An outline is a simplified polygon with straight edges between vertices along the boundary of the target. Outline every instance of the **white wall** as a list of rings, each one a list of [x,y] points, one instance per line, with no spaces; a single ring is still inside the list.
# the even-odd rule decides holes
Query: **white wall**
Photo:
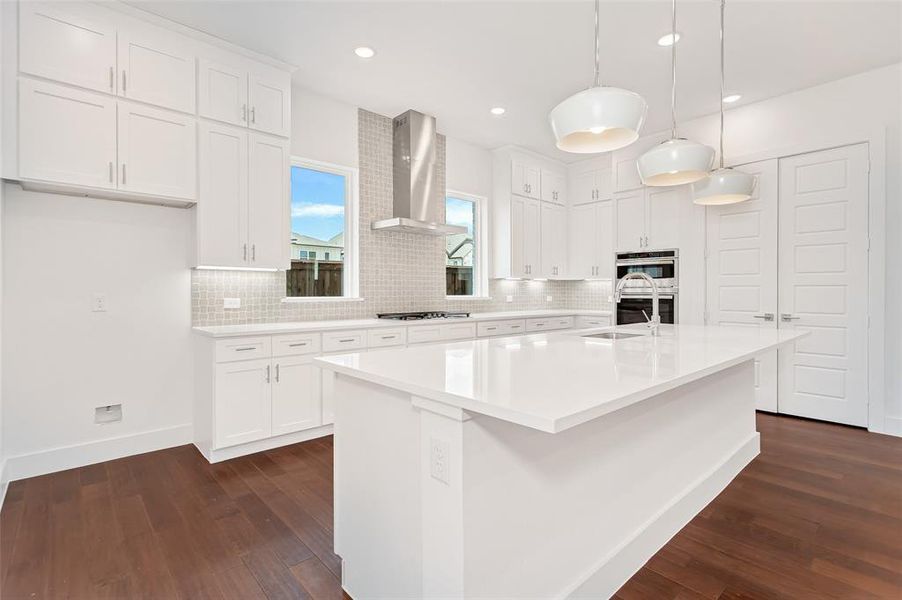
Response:
[[[485,149],[451,137],[446,137],[446,189],[490,198],[492,190],[492,157],[491,152]]]
[[[307,89],[297,86],[292,86],[292,120],[291,151],[293,156],[350,167],[358,167],[358,120],[357,107],[321,96]]]
[[[79,197],[27,192],[14,184],[5,184],[3,224],[3,336],[2,359],[3,437],[10,480],[190,441],[193,380],[190,321],[190,275],[188,259],[193,238],[191,211]],[[121,424],[94,425],[94,407],[117,403],[124,405]],[[92,294],[107,294],[108,312],[92,312]]]

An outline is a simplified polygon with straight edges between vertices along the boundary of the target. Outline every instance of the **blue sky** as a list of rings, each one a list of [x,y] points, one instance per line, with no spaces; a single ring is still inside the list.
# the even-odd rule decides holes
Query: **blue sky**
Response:
[[[291,170],[291,215],[292,231],[326,241],[344,230],[345,177],[339,175],[293,166]]]
[[[446,223],[454,225],[466,226],[470,236],[473,236],[474,218],[473,211],[474,207],[473,202],[448,196],[446,199]]]

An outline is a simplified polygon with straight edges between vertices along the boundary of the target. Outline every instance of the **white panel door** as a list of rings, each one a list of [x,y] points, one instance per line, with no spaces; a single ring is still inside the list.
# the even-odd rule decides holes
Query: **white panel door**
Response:
[[[714,325],[777,329],[778,294],[777,289],[778,255],[777,250],[778,174],[777,159],[743,165],[737,169],[753,174],[757,180],[753,198],[743,203],[723,206],[710,206],[706,208],[707,234],[707,324]],[[778,411],[777,366],[777,350],[755,360],[756,409],[774,412]]]
[[[248,123],[252,129],[281,136],[288,137],[291,132],[290,107],[290,76],[285,73],[259,73],[252,72],[249,76],[249,89],[248,96],[249,108]]]
[[[634,191],[615,193],[613,198],[616,222],[615,235],[616,248],[621,251],[628,250],[636,250],[643,247],[646,232],[645,227],[645,192],[642,188]]]
[[[272,420],[271,388],[272,368],[269,358],[220,364],[216,365],[215,386],[215,396],[214,441],[217,449],[262,439],[270,436]]]
[[[595,276],[594,268],[597,254],[596,205],[592,204],[584,204],[571,207],[569,213],[570,222],[569,239],[570,248],[569,255],[569,276],[576,278],[589,278]]]
[[[149,27],[139,29],[120,29],[118,36],[119,95],[151,104],[193,114],[196,110],[195,58],[189,44],[182,43],[171,35],[158,29]]]
[[[196,178],[197,170],[196,147],[196,122],[195,118],[130,102],[118,101],[118,125],[119,190],[194,200],[196,197]]]
[[[22,178],[111,189],[115,188],[116,136],[116,100],[110,97],[43,82],[21,78],[19,82],[19,174]]]
[[[199,194],[197,206],[197,265],[246,267],[248,255],[248,132],[244,129],[200,121],[198,158],[199,168]]]
[[[322,425],[322,394],[320,369],[312,364],[313,356],[299,356],[297,357],[284,357],[273,361],[272,406],[272,435],[282,435]]]
[[[541,256],[541,277],[556,278],[564,277],[567,273],[567,209],[563,206],[545,202],[541,202],[541,224],[540,228],[541,242],[540,246]]]
[[[541,245],[542,241],[541,234],[541,220],[540,201],[531,199],[526,201],[525,206],[524,231],[524,256],[527,267],[527,276],[531,278],[541,277]]]
[[[613,214],[613,201],[607,200],[595,204],[595,228],[596,236],[595,277],[613,278],[614,265]]]
[[[22,2],[18,4],[19,10],[19,69],[23,72],[95,90],[113,93],[115,89],[116,45],[116,29],[114,24],[85,10],[84,5],[73,3],[52,3]]]
[[[263,268],[288,268],[290,236],[288,215],[289,211],[289,183],[290,165],[289,146],[288,141],[252,133],[249,136],[248,214],[249,266]]]
[[[586,171],[584,172],[575,174],[570,180],[570,187],[569,191],[570,201],[572,205],[587,204],[595,201],[596,182],[595,171]]]
[[[679,247],[679,234],[681,219],[681,208],[691,203],[687,186],[658,188],[654,187],[646,189],[647,207],[647,230],[645,242],[645,248],[654,249],[670,249]]]
[[[780,352],[779,411],[784,413],[866,427],[868,414],[868,148],[867,143],[780,159],[780,252],[779,289],[781,326],[809,331],[809,336]]]
[[[525,254],[525,231],[526,209],[527,198],[512,194],[511,201],[510,238],[511,242],[510,255],[510,277],[523,277],[527,274],[527,270]]]
[[[237,125],[247,125],[248,113],[248,78],[246,69],[202,59],[198,63],[198,112],[200,116]]]

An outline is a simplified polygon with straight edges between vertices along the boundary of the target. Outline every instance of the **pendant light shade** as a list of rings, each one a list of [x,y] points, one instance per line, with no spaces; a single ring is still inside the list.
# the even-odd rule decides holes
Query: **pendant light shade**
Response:
[[[672,0],[672,26],[671,39],[675,41],[671,45],[671,139],[646,152],[638,159],[637,163],[640,179],[645,186],[659,187],[683,185],[698,181],[706,177],[713,166],[715,150],[705,145],[677,137],[676,124],[676,41],[678,37],[676,30],[676,0]]]
[[[725,84],[724,51],[724,30],[725,0],[721,0],[720,7],[720,62],[721,92],[719,96],[720,114],[719,168],[710,174],[709,178],[693,184],[693,203],[700,205],[723,205],[739,203],[748,200],[752,197],[755,186],[755,178],[750,174],[724,167],[724,114],[723,101]]]
[[[625,89],[603,86],[596,86],[572,95],[557,105],[550,113],[550,123],[559,149],[575,153],[595,153],[616,150],[632,143],[638,139],[640,129],[647,113],[647,104],[640,95]]]
[[[549,114],[549,121],[559,149],[575,153],[595,153],[611,151],[627,146],[637,139],[647,111],[647,102],[638,94],[629,90],[601,85],[599,65],[600,59],[599,10],[600,0],[595,1],[595,74],[593,87],[576,93],[559,103]]]

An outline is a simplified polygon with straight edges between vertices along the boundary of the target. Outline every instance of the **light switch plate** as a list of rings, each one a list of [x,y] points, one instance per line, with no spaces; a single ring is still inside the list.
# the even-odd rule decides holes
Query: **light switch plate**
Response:
[[[106,294],[102,293],[94,293],[92,300],[92,312],[107,312],[107,299]]]
[[[241,298],[223,298],[223,305],[224,309],[237,309],[241,307]]]
[[[513,301],[513,296],[511,295],[506,295],[505,300],[508,303],[512,303]]]
[[[553,300],[553,296],[547,294],[545,298],[546,302],[552,302]]]

